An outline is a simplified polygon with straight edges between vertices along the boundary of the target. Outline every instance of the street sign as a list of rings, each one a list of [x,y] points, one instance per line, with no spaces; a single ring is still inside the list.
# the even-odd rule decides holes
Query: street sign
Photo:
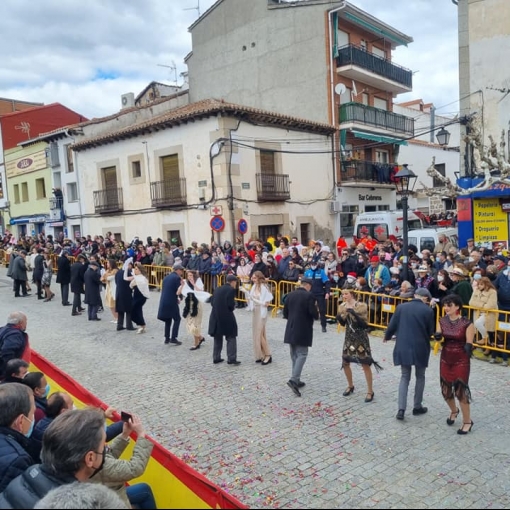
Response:
[[[216,232],[220,232],[224,230],[225,226],[225,223],[224,219],[220,216],[214,216],[210,221],[210,226],[212,230]]]
[[[211,216],[222,216],[223,212],[222,211],[222,206],[214,206],[210,207],[210,212]]]
[[[238,223],[238,230],[240,234],[244,235],[247,233],[248,229],[248,225],[246,220],[244,219],[240,219]]]

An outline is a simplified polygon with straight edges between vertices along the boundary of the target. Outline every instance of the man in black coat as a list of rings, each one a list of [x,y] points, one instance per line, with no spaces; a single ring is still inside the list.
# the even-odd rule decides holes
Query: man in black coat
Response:
[[[383,341],[386,342],[396,335],[396,341],[393,356],[394,364],[401,367],[401,378],[399,387],[397,420],[403,420],[407,404],[407,398],[412,366],[415,366],[415,373],[416,381],[414,399],[413,415],[425,414],[428,409],[422,405],[425,382],[425,372],[428,365],[430,354],[430,341],[435,329],[435,313],[428,303],[432,296],[426,288],[419,288],[415,290],[414,299],[409,302],[398,305],[387,329]]]
[[[130,263],[127,268],[127,272],[123,269],[118,271],[115,275],[116,292],[115,299],[115,305],[118,316],[117,323],[117,331],[127,330],[132,331],[136,329],[133,326],[131,315],[133,304],[133,291],[130,286],[130,281],[124,280],[125,272],[127,276],[132,276],[132,263]],[[125,328],[124,325],[124,319],[125,321]]]
[[[99,268],[99,264],[93,260],[90,264],[84,275],[85,287],[85,301],[88,306],[88,317],[89,321],[97,321],[101,320],[97,315],[101,300],[100,291],[101,285]]]
[[[164,344],[177,345],[183,344],[177,339],[181,318],[179,307],[180,293],[184,284],[182,277],[184,273],[184,269],[182,265],[178,263],[173,265],[173,271],[163,279],[161,294],[157,318],[165,323],[165,339]]]
[[[20,287],[22,292],[22,297],[28,296],[27,287],[26,285],[28,280],[27,273],[27,267],[25,261],[27,254],[26,250],[21,250],[19,254],[12,263],[13,264],[12,269],[11,276],[14,281],[14,289],[15,297],[20,297]]]
[[[82,308],[81,295],[85,293],[84,286],[84,275],[87,269],[86,260],[86,256],[82,254],[79,254],[75,262],[70,266],[70,282],[71,292],[73,293],[72,316],[81,315],[85,308]]]
[[[18,383],[11,383],[0,386],[0,422],[0,493],[4,490],[10,482],[34,463],[27,450],[29,446],[29,437],[33,429],[35,406],[33,393],[28,387]]]
[[[28,346],[28,336],[25,331],[27,326],[27,318],[25,314],[21,312],[11,312],[8,317],[6,326],[0,328],[0,377],[5,375],[6,364],[13,359],[21,359]]]
[[[313,280],[304,277],[301,281],[301,286],[288,294],[285,300],[283,312],[283,316],[287,321],[284,339],[284,343],[290,345],[290,354],[292,362],[292,374],[287,384],[297,396],[301,396],[300,388],[304,387],[305,383],[300,380],[302,371],[308,355],[308,349],[312,346],[313,338],[313,321],[319,319],[319,313],[315,298],[311,293]]]
[[[38,248],[36,257],[34,259],[33,275],[33,280],[37,287],[37,298],[40,300],[44,299],[42,291],[42,286],[41,282],[44,270],[44,259],[43,255],[44,251],[42,248]]]
[[[213,357],[213,363],[217,364],[224,361],[221,356],[223,345],[223,337],[225,336],[227,344],[227,352],[228,364],[236,366],[242,364],[237,359],[237,339],[238,329],[236,319],[234,313],[237,282],[237,277],[233,275],[228,275],[225,284],[215,290],[211,300],[212,308],[209,323],[208,334],[214,338]]]
[[[71,265],[69,260],[67,251],[63,250],[60,256],[57,261],[57,266],[58,270],[57,273],[56,282],[60,284],[61,289],[62,306],[70,306],[71,304],[69,301],[69,287],[71,279]]]

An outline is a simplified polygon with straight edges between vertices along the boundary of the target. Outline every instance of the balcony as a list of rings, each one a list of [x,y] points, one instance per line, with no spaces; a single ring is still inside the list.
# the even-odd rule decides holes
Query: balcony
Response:
[[[338,53],[340,54],[336,57],[337,73],[349,79],[356,80],[379,89],[397,94],[412,91],[412,71],[401,66],[394,64],[390,61],[378,56],[352,44],[339,48]]]
[[[123,195],[122,188],[113,188],[111,189],[94,191],[93,193],[95,212],[97,213],[104,214],[118,212],[123,211]]]
[[[290,189],[289,176],[287,175],[259,173],[261,174],[256,174],[257,188],[257,197],[259,201],[284,201],[290,199]]]
[[[342,160],[341,165],[341,182],[342,186],[352,184],[356,184],[362,182],[367,182],[378,187],[394,187],[395,183],[391,181],[391,171],[395,165],[391,164],[378,163],[373,161],[355,160]]]
[[[349,124],[351,125],[339,126],[343,129],[358,127],[362,128],[368,126],[375,128],[370,130],[381,134],[392,134],[398,137],[407,138],[414,137],[414,119],[409,117],[381,109],[354,102],[349,102],[340,106],[340,124]]]
[[[150,183],[151,189],[151,194],[152,206],[159,208],[184,206],[187,204],[186,189],[186,178],[181,178],[170,181],[159,181]]]
[[[50,210],[55,210],[62,209],[63,207],[63,197],[53,197],[49,199],[49,206]]]

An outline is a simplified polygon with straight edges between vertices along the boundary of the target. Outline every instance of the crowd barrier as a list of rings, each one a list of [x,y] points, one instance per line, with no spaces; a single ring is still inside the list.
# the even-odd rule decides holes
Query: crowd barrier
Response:
[[[357,291],[357,298],[368,305],[368,324],[370,328],[384,330],[387,326],[398,305],[410,299],[367,292]],[[510,312],[495,310],[483,310],[483,313],[495,314],[497,318],[494,334],[496,341],[492,342],[490,337],[482,338],[477,332],[477,344],[493,351],[510,354],[510,343],[507,337],[510,332]],[[270,306],[272,316],[276,316],[283,308],[285,296],[299,285],[299,282],[267,280],[267,284],[273,296],[273,300]],[[173,271],[171,267],[165,266],[144,265],[148,278],[150,287],[160,289],[164,278]],[[341,301],[341,293],[342,289],[333,287],[329,298],[326,303],[326,316],[331,322],[336,319],[338,306]],[[225,275],[201,274],[205,290],[211,293],[225,282]],[[247,297],[243,292],[237,291],[236,300],[241,308],[246,305]],[[474,307],[464,306],[466,316],[473,320],[478,309]],[[9,256],[4,250],[0,250],[0,263],[8,266]],[[244,286],[248,291],[251,287],[251,283],[246,279],[240,279],[239,285]],[[58,255],[52,255],[53,267],[53,272],[57,273],[57,263]],[[70,262],[75,263],[75,257],[69,256]],[[440,318],[440,313],[436,313],[436,323]],[[119,263],[120,270],[123,263]]]

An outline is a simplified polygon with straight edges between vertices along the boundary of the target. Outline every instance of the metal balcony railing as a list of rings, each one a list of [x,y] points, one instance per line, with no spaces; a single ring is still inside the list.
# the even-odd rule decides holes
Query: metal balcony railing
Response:
[[[151,198],[153,207],[169,207],[182,206],[187,204],[186,187],[186,178],[181,178],[170,181],[158,181],[150,183],[151,189]]]
[[[355,65],[409,88],[412,88],[412,71],[389,61],[383,58],[354,45],[350,44],[339,48],[337,58],[336,56],[337,67],[341,67],[347,65]]]
[[[342,183],[365,181],[380,184],[396,184],[391,180],[392,174],[392,170],[395,165],[393,164],[378,163],[373,161],[355,160],[342,160],[341,169],[341,179]]]
[[[98,213],[109,213],[121,211],[123,210],[123,195],[122,188],[113,188],[111,189],[102,190],[94,191],[93,193],[95,212]]]
[[[53,197],[49,199],[49,204],[50,210],[62,209],[63,207],[63,197]]]
[[[370,126],[374,126],[392,132],[407,135],[405,136],[414,137],[414,119],[409,117],[374,107],[367,106],[361,103],[349,102],[340,106],[340,123],[352,122]]]
[[[284,201],[290,199],[290,189],[289,176],[280,174],[271,174],[262,173],[256,174],[257,186],[257,197],[259,201]]]

